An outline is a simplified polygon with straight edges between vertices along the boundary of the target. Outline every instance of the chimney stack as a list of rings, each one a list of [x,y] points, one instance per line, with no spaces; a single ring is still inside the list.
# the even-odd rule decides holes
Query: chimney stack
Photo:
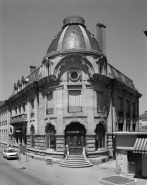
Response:
[[[96,26],[96,38],[99,44],[104,55],[106,55],[106,26],[100,23],[99,22]]]
[[[30,74],[34,72],[36,70],[36,66],[30,66]]]

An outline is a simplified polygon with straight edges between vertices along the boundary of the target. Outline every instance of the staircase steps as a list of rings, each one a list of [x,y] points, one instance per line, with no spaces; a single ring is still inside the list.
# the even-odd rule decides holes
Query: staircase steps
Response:
[[[81,168],[94,166],[86,159],[85,159],[83,155],[67,155],[69,156],[65,159],[64,160],[60,165],[61,167],[76,168]]]

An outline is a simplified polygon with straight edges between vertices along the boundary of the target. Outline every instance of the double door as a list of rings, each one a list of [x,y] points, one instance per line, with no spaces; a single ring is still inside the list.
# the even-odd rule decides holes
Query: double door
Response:
[[[85,137],[84,135],[80,135],[76,134],[76,135],[74,134],[70,134],[72,135],[68,135],[66,139],[66,142],[69,148],[69,155],[81,155],[82,153],[83,147],[85,144]]]

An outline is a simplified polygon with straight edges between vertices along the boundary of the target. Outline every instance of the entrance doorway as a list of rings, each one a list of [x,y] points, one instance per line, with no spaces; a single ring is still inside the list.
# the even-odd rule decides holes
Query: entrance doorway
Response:
[[[74,122],[67,126],[67,128],[65,130],[65,145],[68,145],[69,149],[69,155],[81,155],[82,153],[83,147],[86,146],[86,131],[84,127],[84,126],[77,122]]]

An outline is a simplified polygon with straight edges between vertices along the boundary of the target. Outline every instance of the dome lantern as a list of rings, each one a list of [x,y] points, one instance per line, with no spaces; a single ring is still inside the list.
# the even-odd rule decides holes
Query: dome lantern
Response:
[[[66,17],[63,21],[63,27],[61,28],[63,28],[68,25],[75,24],[79,24],[85,27],[86,29],[85,22],[84,18],[83,18],[79,16],[73,15],[75,16],[70,16]]]

